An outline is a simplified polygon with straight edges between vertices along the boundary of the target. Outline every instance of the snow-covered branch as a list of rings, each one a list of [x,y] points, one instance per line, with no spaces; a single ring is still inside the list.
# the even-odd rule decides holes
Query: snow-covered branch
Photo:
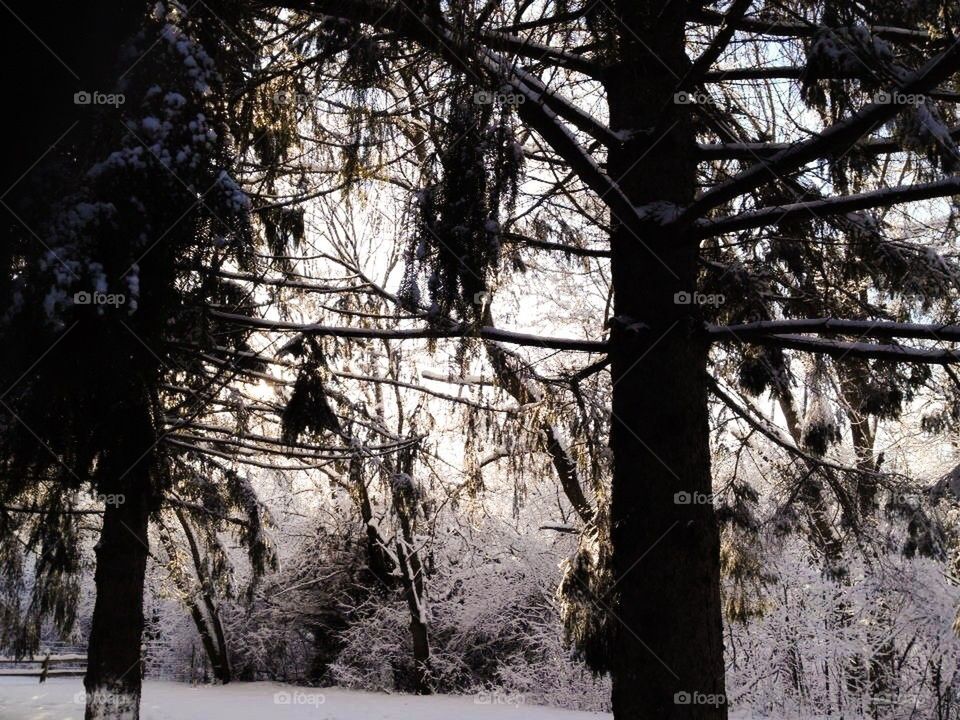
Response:
[[[540,104],[554,112],[559,116],[609,148],[617,148],[624,140],[598,120],[566,100],[557,95],[535,76],[516,67],[509,69],[503,58],[490,51],[482,49],[478,61],[490,75],[509,85],[524,96],[526,103]],[[451,43],[456,42],[452,35],[448,35],[444,38]],[[464,53],[469,52],[468,48],[461,48]]]
[[[707,143],[701,144],[697,147],[702,159],[709,160],[743,160],[754,161],[758,158],[770,157],[789,148],[791,143],[759,142],[729,142],[727,143]],[[857,144],[857,152],[869,155],[891,154],[906,151],[901,143],[895,140],[885,140],[871,139]],[[949,131],[950,137],[955,140],[960,140],[960,126],[953,126]]]
[[[563,158],[582,181],[600,197],[613,214],[639,238],[643,237],[653,221],[643,219],[618,185],[602,171],[593,157],[587,152],[563,123],[561,117],[602,142],[619,144],[621,139],[584,112],[542,87],[542,83],[528,74],[509,69],[512,65],[488,49],[476,50],[467,46],[439,22],[433,27],[427,24],[430,20],[414,14],[401,5],[389,5],[371,0],[351,0],[347,2],[331,0],[285,0],[269,5],[335,17],[394,31],[437,53],[457,68],[476,78],[479,70],[514,88],[526,101],[518,106],[518,114],[534,130]]]
[[[307,335],[365,339],[394,339],[399,340],[474,337],[520,345],[562,350],[590,352],[607,352],[607,346],[605,342],[582,339],[547,337],[487,327],[476,327],[460,324],[445,328],[390,329],[318,325],[266,319],[213,311],[211,315],[219,319],[250,327],[266,330],[302,333]]]
[[[815,456],[803,450],[783,434],[777,426],[768,418],[757,410],[739,402],[734,398],[732,393],[726,391],[714,377],[707,375],[707,381],[712,393],[737,416],[768,439],[792,455],[799,457],[814,465],[848,473],[864,474],[866,471],[832,462]]]
[[[900,203],[911,202],[953,195],[960,193],[960,177],[954,176],[937,181],[882,189],[854,195],[815,199],[810,201],[765,207],[714,220],[699,221],[695,225],[694,236],[699,238],[715,236],[726,233],[765,226],[807,217],[818,218],[833,215],[849,213],[877,207],[888,207]]]
[[[733,24],[737,30],[773,37],[813,37],[822,27],[810,22],[794,22],[755,15],[735,20]],[[891,41],[905,43],[920,43],[932,41],[930,33],[918,29],[875,25],[869,27],[870,34]],[[711,8],[697,8],[692,13],[690,19],[701,24],[717,26],[727,22],[727,15]]]
[[[952,324],[922,324],[864,320],[844,320],[829,318],[806,319],[772,320],[726,326],[708,326],[707,330],[708,334],[719,338],[750,339],[760,336],[786,333],[814,333],[822,335],[848,335],[860,337],[891,339],[896,338],[906,338],[960,342],[960,325]]]
[[[861,342],[815,339],[800,335],[763,335],[747,338],[730,337],[734,341],[774,346],[840,358],[861,359],[872,359],[897,362],[946,365],[960,363],[960,351],[910,348],[892,344],[888,345]]]
[[[703,80],[707,72],[718,59],[729,44],[737,28],[737,23],[741,20],[751,4],[752,0],[734,0],[729,10],[724,16],[721,27],[707,48],[696,60],[681,84],[683,89],[688,89],[697,85]]]
[[[771,181],[776,180],[819,158],[844,150],[857,142],[861,137],[897,115],[906,106],[896,103],[874,102],[848,118],[837,122],[808,140],[795,143],[763,162],[759,162],[703,194],[674,221],[681,226],[690,224],[714,208]],[[915,95],[924,93],[946,79],[960,67],[960,42],[956,42],[909,78],[892,89],[891,95]]]
[[[572,70],[597,79],[601,76],[602,68],[596,63],[577,54],[532,41],[513,34],[494,32],[482,32],[480,38],[484,44],[493,49],[507,51],[538,62],[545,62]]]

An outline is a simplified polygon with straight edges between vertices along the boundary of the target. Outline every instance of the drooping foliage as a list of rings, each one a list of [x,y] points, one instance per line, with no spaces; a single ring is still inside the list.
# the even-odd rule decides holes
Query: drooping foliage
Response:
[[[202,414],[221,385],[238,372],[257,364],[234,362],[234,354],[246,352],[248,332],[224,325],[209,314],[212,307],[239,314],[252,312],[251,294],[220,275],[225,266],[251,271],[256,237],[250,220],[251,200],[239,185],[236,165],[248,138],[240,134],[228,100],[251,57],[238,36],[223,42],[222,12],[243,28],[234,3],[191,7],[172,2],[147,6],[130,37],[112,38],[119,102],[105,108],[79,105],[86,133],[69,143],[69,167],[59,151],[35,170],[47,186],[24,183],[33,193],[25,226],[12,229],[14,254],[6,267],[4,307],[0,336],[11,351],[3,357],[4,414],[0,436],[3,457],[0,483],[7,627],[24,627],[17,651],[35,649],[43,621],[50,617],[62,633],[71,630],[77,594],[79,520],[117,492],[118,477],[101,473],[105,454],[124,440],[130,406],[143,408],[152,426],[153,439],[138,451],[151,458],[149,505],[158,511],[180,482],[171,465],[183,451],[165,442],[168,422],[187,423]],[[241,536],[260,568],[270,567],[255,497],[237,474],[220,473],[217,493],[226,511],[238,507],[250,520]],[[26,583],[32,594],[27,607],[15,600]],[[186,388],[186,397],[168,393],[168,388]],[[29,573],[25,564],[32,556],[36,563]],[[37,241],[21,241],[26,232]]]
[[[522,150],[514,135],[510,106],[493,104],[492,95],[481,91],[472,94],[470,86],[459,86],[449,97],[449,112],[444,119],[429,184],[417,192],[414,201],[415,230],[406,257],[406,272],[401,287],[401,295],[410,308],[419,308],[422,299],[421,282],[424,277],[427,293],[423,299],[432,317],[446,317],[452,312],[459,316],[475,318],[481,314],[489,287],[501,260],[501,221],[512,212],[523,159]]]

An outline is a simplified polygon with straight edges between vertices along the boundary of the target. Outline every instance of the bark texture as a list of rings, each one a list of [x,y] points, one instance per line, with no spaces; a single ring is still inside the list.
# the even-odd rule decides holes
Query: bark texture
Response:
[[[148,524],[153,498],[153,446],[155,439],[149,405],[124,411],[117,423],[116,446],[102,458],[98,488],[112,500],[106,504],[101,536],[96,546],[95,602],[88,648],[87,672],[84,681],[87,694],[85,720],[138,720],[142,678],[141,640],[144,627],[143,604],[144,578],[149,549]]]
[[[677,303],[675,295],[697,290],[698,244],[675,232],[638,237],[615,218],[611,241],[615,320],[611,335],[613,398],[611,439],[614,461],[611,514],[615,589],[613,601],[614,648],[612,653],[613,709],[616,720],[726,719],[719,565],[719,531],[712,503],[706,380],[707,344],[694,333],[698,318],[696,305]],[[633,137],[609,157],[609,172],[635,207],[692,202],[696,181],[695,139],[690,106],[674,103],[674,94],[689,62],[685,54],[683,3],[617,2],[614,17],[606,20],[617,29],[616,60],[604,77],[613,131],[627,131]],[[629,329],[637,321],[649,325],[654,331],[641,334]]]

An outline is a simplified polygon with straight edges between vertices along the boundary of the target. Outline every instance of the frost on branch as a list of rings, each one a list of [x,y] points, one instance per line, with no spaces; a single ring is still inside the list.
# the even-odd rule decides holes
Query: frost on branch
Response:
[[[960,153],[956,142],[936,105],[928,97],[905,109],[896,119],[895,134],[906,149],[924,153],[933,166],[938,166],[945,172],[955,171],[960,165]]]

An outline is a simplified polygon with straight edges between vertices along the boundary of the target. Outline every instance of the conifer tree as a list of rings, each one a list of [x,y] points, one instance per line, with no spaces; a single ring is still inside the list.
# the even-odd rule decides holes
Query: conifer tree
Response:
[[[955,352],[938,346],[959,339],[951,300],[958,277],[949,251],[953,209],[937,199],[956,195],[952,83],[960,66],[954,7],[936,2],[921,5],[734,2],[716,8],[697,3],[419,3],[302,1],[280,4],[323,27],[317,61],[333,61],[343,88],[362,88],[353,111],[362,117],[365,99],[378,87],[404,99],[355,132],[359,143],[391,117],[403,128],[429,96],[434,104],[435,170],[426,173],[414,196],[417,221],[400,298],[409,309],[425,308],[427,325],[417,331],[303,326],[262,322],[256,326],[326,336],[385,338],[470,336],[558,349],[606,352],[611,372],[610,439],[613,468],[608,530],[600,529],[591,574],[610,578],[587,586],[586,597],[604,617],[590,632],[595,667],[612,672],[615,716],[725,718],[718,520],[712,503],[682,501],[712,496],[708,398],[717,378],[728,378],[746,395],[771,392],[797,429],[795,453],[813,463],[838,436],[823,402],[800,419],[789,395],[803,356],[825,383],[827,369],[857,376],[845,400],[856,428],[860,473],[818,473],[801,493],[822,531],[824,502],[840,502],[853,524],[874,501],[876,472],[862,418],[895,416],[938,367],[955,362]],[[594,338],[577,340],[505,333],[489,325],[476,301],[502,270],[506,242],[609,258],[613,299],[609,317],[597,318]],[[509,200],[521,155],[534,167],[562,170],[550,199],[608,236],[608,247],[563,242],[543,213],[516,233]],[[912,236],[891,223],[890,210],[904,206],[931,219],[939,232]],[[800,134],[770,104],[787,101],[793,92],[800,100],[790,105],[812,131]],[[751,420],[749,406],[730,399]],[[377,68],[379,81],[358,69]]]

